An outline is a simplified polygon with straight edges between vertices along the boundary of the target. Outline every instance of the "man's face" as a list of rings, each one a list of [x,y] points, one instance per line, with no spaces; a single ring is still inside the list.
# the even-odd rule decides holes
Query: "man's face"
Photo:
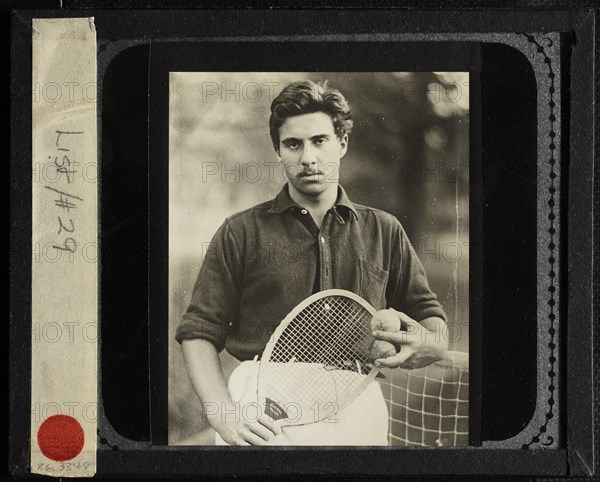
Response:
[[[345,155],[347,148],[348,136],[344,135],[341,140],[335,135],[332,119],[328,114],[320,112],[288,117],[282,125],[279,131],[279,154],[284,164],[286,174],[292,188],[307,196],[315,197],[332,188],[336,188],[339,178],[340,159]]]

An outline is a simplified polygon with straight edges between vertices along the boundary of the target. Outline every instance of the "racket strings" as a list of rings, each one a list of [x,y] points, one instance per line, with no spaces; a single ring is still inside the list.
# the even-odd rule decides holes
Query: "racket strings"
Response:
[[[337,296],[331,296],[316,300],[301,310],[280,335],[263,370],[263,379],[267,379],[265,395],[281,404],[294,404],[300,407],[309,407],[332,403],[342,406],[345,399],[355,391],[369,372],[368,363],[368,349],[372,340],[370,324],[372,314],[353,299]]]
[[[367,363],[367,349],[370,343],[370,321],[371,315],[358,305],[359,310],[348,303],[342,303],[338,300],[324,299],[310,305],[295,318],[281,335],[270,356],[270,361],[278,363],[296,362],[319,363],[339,368],[357,370],[356,361],[362,366]],[[311,327],[310,331],[306,329],[307,325]]]

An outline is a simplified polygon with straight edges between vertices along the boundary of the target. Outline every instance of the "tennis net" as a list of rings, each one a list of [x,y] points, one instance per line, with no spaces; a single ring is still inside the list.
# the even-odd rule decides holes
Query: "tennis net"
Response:
[[[444,359],[421,369],[410,370],[396,369],[384,371],[386,379],[379,382],[388,405],[389,413],[389,444],[395,446],[461,446],[468,445],[469,437],[469,366],[468,352],[448,351]]]

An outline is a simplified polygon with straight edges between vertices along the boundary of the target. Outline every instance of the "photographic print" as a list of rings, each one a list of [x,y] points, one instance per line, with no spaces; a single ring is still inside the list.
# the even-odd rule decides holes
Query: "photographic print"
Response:
[[[468,446],[469,422],[469,74],[464,72],[298,72],[276,73],[170,72],[169,89],[169,445]]]

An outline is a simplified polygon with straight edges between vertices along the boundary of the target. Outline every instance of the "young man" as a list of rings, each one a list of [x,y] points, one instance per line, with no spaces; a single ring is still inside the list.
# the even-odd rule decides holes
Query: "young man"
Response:
[[[439,359],[446,350],[446,343],[440,334],[445,324],[445,314],[428,285],[424,270],[398,220],[388,213],[352,203],[338,182],[340,163],[347,150],[352,123],[350,106],[341,92],[326,82],[301,81],[287,85],[271,104],[270,132],[274,148],[289,180],[276,198],[229,217],[216,233],[203,263],[188,310],[177,332],[177,340],[182,343],[188,373],[194,389],[202,402],[219,408],[207,417],[223,442],[236,445],[297,444],[335,444],[370,445],[387,443],[387,410],[377,383],[372,383],[356,402],[340,412],[339,416],[350,420],[357,429],[350,433],[326,426],[321,422],[303,427],[282,427],[265,415],[252,419],[226,415],[237,411],[235,402],[242,394],[232,394],[225,382],[218,355],[223,348],[243,362],[261,354],[271,334],[292,308],[313,293],[332,288],[349,290],[363,297],[377,309],[395,308],[406,332],[376,332],[376,336],[402,348],[395,356],[375,361],[377,366],[412,368],[422,367]],[[377,412],[378,435],[372,437],[363,417],[366,412]],[[240,373],[252,371],[248,364],[242,364]]]

